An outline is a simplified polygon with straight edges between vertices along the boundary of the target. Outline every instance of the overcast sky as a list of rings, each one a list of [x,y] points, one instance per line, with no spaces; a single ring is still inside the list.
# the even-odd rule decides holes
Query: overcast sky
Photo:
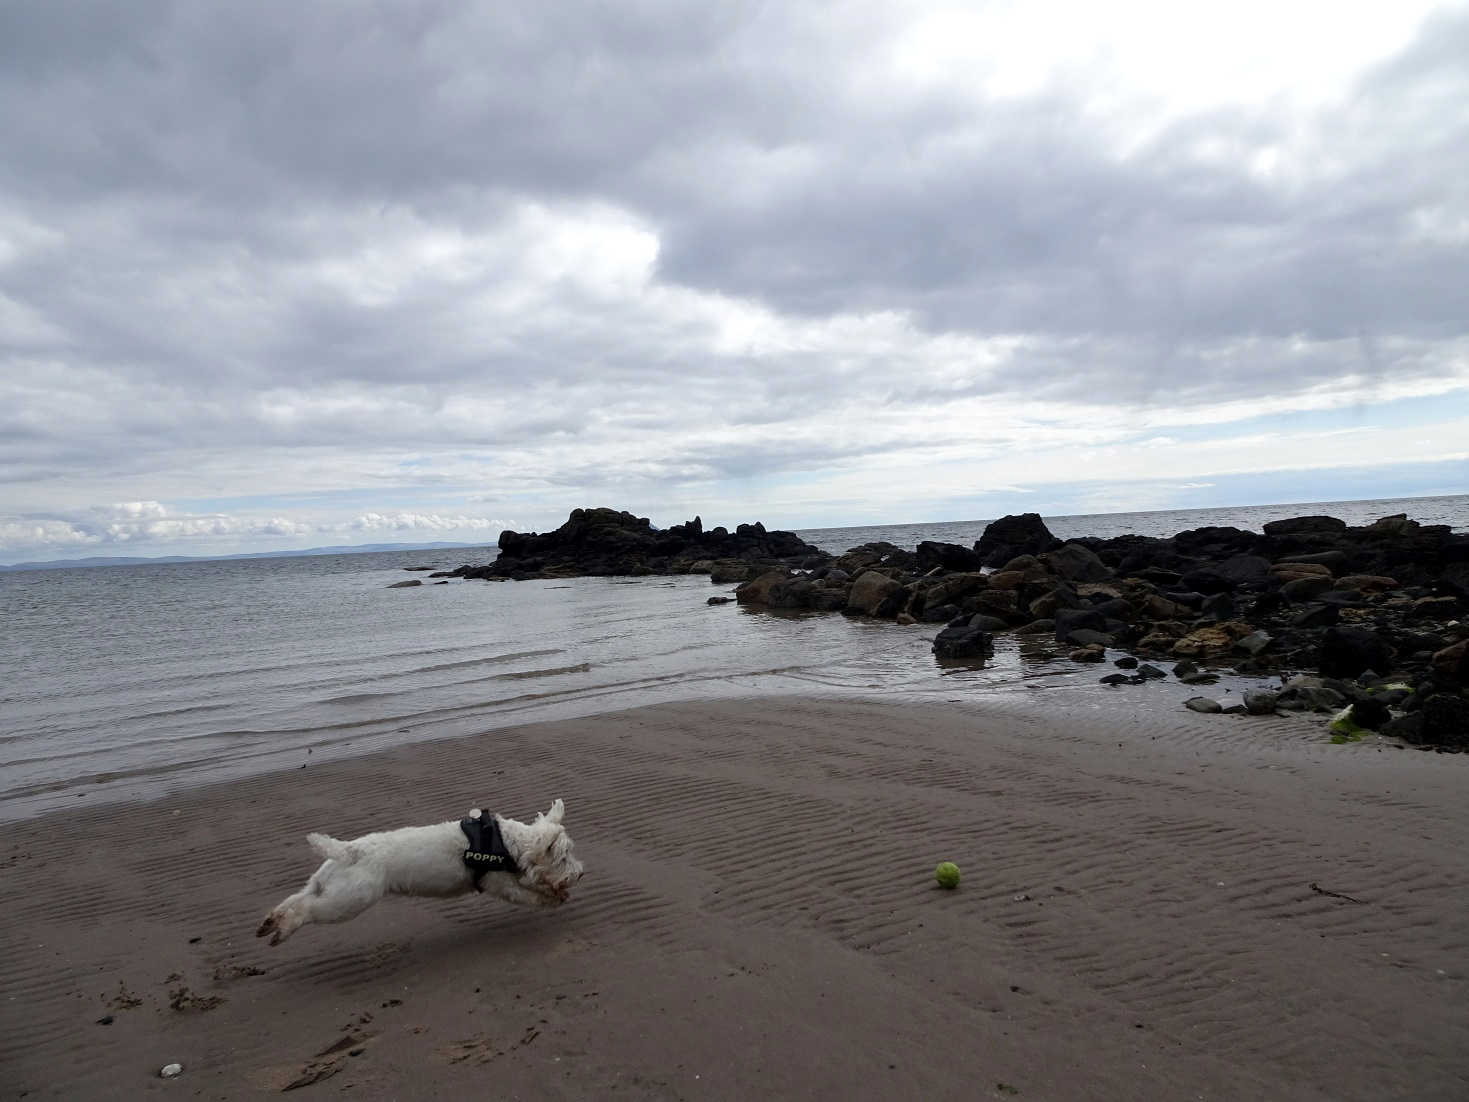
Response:
[[[550,529],[578,505],[625,506],[665,526],[688,518],[799,527],[1469,492],[1469,4],[1244,1],[1225,6],[1142,0],[975,3],[488,2],[53,1],[0,6],[0,562],[93,555],[209,554],[345,543],[493,539],[501,528]]]

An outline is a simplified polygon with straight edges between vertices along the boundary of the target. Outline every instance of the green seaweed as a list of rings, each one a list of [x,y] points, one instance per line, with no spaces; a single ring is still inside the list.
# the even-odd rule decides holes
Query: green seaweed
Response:
[[[1353,722],[1350,705],[1337,714],[1331,721],[1328,728],[1331,733],[1330,743],[1340,745],[1360,741],[1374,732]]]

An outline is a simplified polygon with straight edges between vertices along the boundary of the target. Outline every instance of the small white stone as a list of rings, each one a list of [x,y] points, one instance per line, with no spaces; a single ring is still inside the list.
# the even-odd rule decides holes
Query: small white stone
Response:
[[[183,1066],[179,1063],[171,1063],[162,1067],[159,1072],[160,1077],[167,1079],[173,1078],[182,1074]]]

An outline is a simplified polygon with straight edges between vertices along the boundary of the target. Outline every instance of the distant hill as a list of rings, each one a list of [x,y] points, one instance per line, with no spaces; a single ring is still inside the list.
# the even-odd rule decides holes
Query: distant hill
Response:
[[[241,559],[276,558],[380,552],[478,548],[492,548],[493,544],[433,542],[427,543],[348,545],[320,547],[306,549],[208,556],[109,557],[98,556],[74,559],[0,564],[0,572],[45,569],[176,563]]]

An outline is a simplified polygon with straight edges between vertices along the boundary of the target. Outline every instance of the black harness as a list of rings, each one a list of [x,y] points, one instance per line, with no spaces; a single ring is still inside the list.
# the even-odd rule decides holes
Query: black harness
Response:
[[[473,874],[473,881],[476,891],[483,891],[480,881],[487,872],[509,872],[518,876],[520,869],[505,845],[496,817],[492,814],[483,813],[478,817],[466,817],[460,821],[460,825],[467,838],[467,847],[463,854],[463,861]]]

